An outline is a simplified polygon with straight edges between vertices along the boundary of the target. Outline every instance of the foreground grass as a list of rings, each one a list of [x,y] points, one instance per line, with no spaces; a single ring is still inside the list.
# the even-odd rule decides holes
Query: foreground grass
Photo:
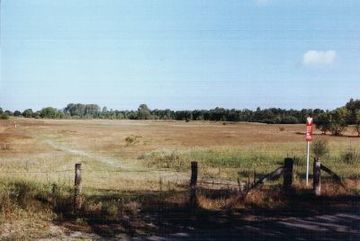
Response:
[[[188,207],[189,194],[187,186],[177,186],[171,189],[165,188],[161,191],[128,191],[93,189],[85,189],[82,196],[83,203],[81,211],[73,211],[73,189],[66,186],[25,181],[14,181],[0,180],[0,240],[30,240],[46,238],[66,238],[62,230],[86,232],[93,232],[103,237],[114,237],[124,232],[130,236],[148,236],[153,234],[174,232],[181,225],[189,225],[195,227],[204,225],[209,228],[204,222],[217,227],[223,223],[226,205],[239,194],[232,189],[218,189],[198,188],[198,199],[199,207],[195,210]],[[357,183],[350,185],[348,190],[340,189],[329,182],[323,183],[323,200],[314,199],[308,190],[304,189],[303,184],[296,182],[294,195],[288,197],[282,194],[281,185],[276,184],[252,191],[243,201],[238,203],[231,211],[235,213],[239,212],[243,214],[249,212],[253,215],[258,211],[263,214],[265,210],[271,213],[270,218],[278,218],[284,215],[293,215],[294,206],[300,208],[307,205],[306,212],[313,212],[317,213],[321,210],[328,210],[331,205],[338,207],[354,208],[359,192],[356,188]],[[222,219],[213,218],[220,214]]]
[[[46,191],[44,186],[26,182],[15,182],[15,183],[2,180],[0,183],[0,240],[29,240],[40,237],[48,237],[55,234],[50,229],[51,222],[57,215],[52,211],[51,207],[44,202],[40,202],[39,200],[47,196],[48,192]]]

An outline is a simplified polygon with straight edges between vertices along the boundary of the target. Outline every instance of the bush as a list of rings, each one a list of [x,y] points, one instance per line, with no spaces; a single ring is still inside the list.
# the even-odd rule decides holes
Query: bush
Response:
[[[126,137],[125,140],[127,146],[132,145],[134,145],[140,142],[139,141],[138,139],[142,136],[134,136],[133,135]]]
[[[0,213],[2,212],[9,211],[12,207],[13,209],[14,204],[11,199],[10,196],[10,192],[7,186],[1,183],[0,186]]]
[[[307,161],[303,158],[305,157],[294,156],[293,161],[294,159],[294,165],[299,166],[304,166],[306,162]]]
[[[190,163],[184,155],[184,154],[174,150],[175,151],[170,151],[152,152],[148,154],[142,156],[141,159],[143,159],[147,161],[147,163],[148,167],[165,168],[172,168],[178,171],[180,170],[184,170],[188,169],[190,165],[188,164]]]
[[[329,152],[328,144],[327,140],[323,139],[319,139],[314,141],[312,147],[312,151],[315,156],[315,158],[319,159],[325,155]]]
[[[9,117],[6,113],[2,113],[1,115],[0,113],[0,119],[5,119],[3,120],[9,119]]]
[[[360,153],[354,149],[351,148],[346,151],[342,153],[341,158],[342,161],[348,164],[353,164],[360,161]]]

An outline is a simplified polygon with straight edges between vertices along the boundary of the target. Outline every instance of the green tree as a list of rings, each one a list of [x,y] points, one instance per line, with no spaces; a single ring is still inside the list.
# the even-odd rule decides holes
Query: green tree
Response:
[[[348,124],[355,124],[357,120],[357,111],[359,111],[360,109],[360,99],[357,99],[355,100],[351,98],[346,104],[345,106],[348,112],[347,120]]]
[[[138,119],[151,119],[151,114],[150,110],[146,104],[141,104],[138,109]]]
[[[26,118],[31,118],[33,116],[33,112],[32,109],[27,109],[21,114]]]
[[[13,116],[13,112],[9,110],[6,110],[4,113],[9,116]]]
[[[43,118],[50,118],[52,119],[57,118],[57,113],[58,113],[57,109],[56,109],[52,107],[45,107],[47,108],[43,108],[40,112],[40,117]]]
[[[316,128],[320,130],[322,133],[326,135],[326,133],[330,131],[331,124],[330,121],[330,114],[328,112],[324,112],[324,113],[319,114],[315,119]]]
[[[299,123],[298,119],[296,117],[292,116],[285,116],[281,118],[281,124],[295,124]]]
[[[344,107],[340,107],[342,108],[338,108],[331,112],[330,113],[330,130],[333,135],[341,135],[345,130],[347,126],[346,118],[347,118],[348,113],[346,108]]]
[[[98,105],[94,104],[86,104],[85,107],[85,111],[84,115],[88,118],[97,118],[99,116],[100,112],[100,107]]]
[[[42,112],[39,111],[37,111],[33,113],[32,117],[36,119],[39,119],[40,117],[40,113]]]
[[[19,111],[18,110],[14,111],[14,114],[13,115],[17,117],[21,116],[23,114]]]

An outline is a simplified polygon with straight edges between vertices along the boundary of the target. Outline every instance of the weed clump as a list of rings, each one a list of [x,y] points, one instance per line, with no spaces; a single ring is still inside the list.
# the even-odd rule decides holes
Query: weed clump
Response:
[[[360,154],[357,150],[350,148],[348,150],[343,152],[341,155],[341,160],[347,164],[354,164],[360,161]]]
[[[305,165],[306,161],[304,157],[296,156],[293,157],[294,163],[294,165],[297,166],[301,166]]]
[[[147,160],[147,164],[149,167],[164,168],[171,168],[180,171],[180,170],[184,170],[189,167],[189,164],[183,156],[177,151],[175,150],[173,151],[152,152],[144,155],[140,158]]]
[[[312,151],[315,156],[316,159],[319,159],[329,153],[329,149],[327,140],[323,139],[319,139],[314,141],[312,147]]]
[[[128,136],[125,138],[126,146],[134,145],[139,143],[140,142],[139,139],[141,136],[137,136],[131,135],[132,136]]]

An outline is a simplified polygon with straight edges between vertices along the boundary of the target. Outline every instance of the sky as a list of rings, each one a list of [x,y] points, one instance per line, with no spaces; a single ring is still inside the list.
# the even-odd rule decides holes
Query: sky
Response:
[[[233,0],[165,0],[75,0],[50,1],[46,0],[1,0],[1,42],[0,107],[11,110],[38,109],[48,106],[63,108],[69,103],[93,103],[115,109],[135,109],[144,102],[152,109],[206,109],[218,107],[244,109],[276,107],[290,109],[315,108],[332,109],[343,105],[351,98],[360,98],[360,1],[356,0]]]

